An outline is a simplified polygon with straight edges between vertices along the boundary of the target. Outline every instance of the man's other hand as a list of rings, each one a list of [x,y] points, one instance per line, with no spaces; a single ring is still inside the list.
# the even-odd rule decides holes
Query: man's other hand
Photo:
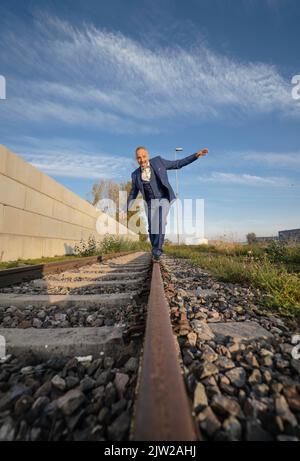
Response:
[[[204,149],[203,149],[197,152],[196,155],[198,159],[200,156],[203,156],[207,154],[208,153],[208,149],[206,148]]]
[[[127,213],[124,211],[120,211],[119,214],[119,219],[120,221],[124,221],[126,219]]]

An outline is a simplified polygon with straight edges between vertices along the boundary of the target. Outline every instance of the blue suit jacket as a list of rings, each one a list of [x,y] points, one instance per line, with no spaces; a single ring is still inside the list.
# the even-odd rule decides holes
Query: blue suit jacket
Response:
[[[191,163],[197,159],[196,154],[193,154],[189,156],[175,161],[165,159],[159,156],[149,159],[150,164],[155,174],[151,176],[151,184],[155,197],[159,198],[163,196],[165,197],[167,192],[168,197],[167,197],[170,202],[176,198],[175,194],[168,180],[167,170],[175,169],[179,169]],[[135,200],[139,192],[141,192],[143,199],[146,200],[145,193],[141,176],[141,167],[139,167],[131,174],[132,182],[132,186],[127,202],[127,211],[132,204],[133,200]]]

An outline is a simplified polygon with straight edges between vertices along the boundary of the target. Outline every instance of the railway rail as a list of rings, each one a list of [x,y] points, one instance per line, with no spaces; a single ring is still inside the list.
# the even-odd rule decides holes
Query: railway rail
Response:
[[[179,440],[194,441],[201,438],[193,419],[191,403],[187,395],[181,371],[170,320],[169,307],[165,297],[159,263],[151,265],[150,254],[142,252],[131,252],[126,254],[109,255],[102,259],[95,257],[36,266],[5,270],[0,272],[0,336],[5,339],[6,355],[0,360],[0,440],[92,440],[113,441],[136,440]]]
[[[143,252],[108,255],[104,259],[88,258],[27,268],[0,271],[0,336],[6,340],[6,356],[0,360],[0,440],[195,441],[205,440],[300,441],[300,362],[293,354],[293,338],[297,333],[277,315],[264,311],[260,304],[261,293],[247,287],[218,281],[209,273],[186,262],[165,256],[159,264],[152,264],[150,254]]]

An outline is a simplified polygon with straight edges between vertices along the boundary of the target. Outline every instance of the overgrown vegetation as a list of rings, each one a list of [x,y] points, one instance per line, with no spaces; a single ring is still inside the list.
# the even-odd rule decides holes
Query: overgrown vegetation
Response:
[[[14,261],[0,262],[0,270],[37,264],[41,264],[56,261],[62,261],[77,258],[79,257],[92,256],[111,253],[131,251],[149,251],[150,247],[148,243],[139,241],[138,242],[128,241],[120,237],[107,235],[102,241],[98,241],[91,235],[87,241],[81,239],[79,243],[74,246],[74,254],[49,257],[44,257],[32,259],[19,259]]]
[[[166,253],[181,258],[187,258],[195,264],[209,270],[221,280],[227,282],[244,284],[260,289],[263,295],[261,301],[264,306],[277,311],[282,315],[291,318],[300,317],[300,277],[299,273],[300,259],[300,244],[291,244],[274,241],[263,245],[256,244],[248,245],[220,242],[220,244],[210,245],[189,246],[183,245],[177,246],[169,245],[165,247]]]
[[[136,250],[141,250],[148,251],[150,247],[147,243],[139,241],[129,241],[116,236],[106,235],[102,241],[98,241],[92,236],[89,237],[88,241],[81,240],[74,248],[74,252],[79,256],[91,256],[105,254],[110,253],[131,251]]]

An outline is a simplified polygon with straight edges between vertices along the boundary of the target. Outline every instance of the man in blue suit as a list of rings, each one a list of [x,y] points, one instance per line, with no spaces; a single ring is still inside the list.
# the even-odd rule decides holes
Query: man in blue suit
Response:
[[[149,153],[145,147],[139,146],[136,150],[136,159],[140,166],[131,174],[132,182],[132,187],[127,202],[127,211],[129,209],[139,192],[141,192],[145,205],[145,209],[148,221],[148,228],[149,236],[152,247],[152,255],[154,261],[159,261],[162,251],[165,234],[166,220],[169,209],[172,202],[176,197],[168,179],[167,170],[174,169],[179,169],[193,162],[208,153],[208,149],[204,149],[185,158],[173,161],[165,159],[160,156],[149,159]]]

